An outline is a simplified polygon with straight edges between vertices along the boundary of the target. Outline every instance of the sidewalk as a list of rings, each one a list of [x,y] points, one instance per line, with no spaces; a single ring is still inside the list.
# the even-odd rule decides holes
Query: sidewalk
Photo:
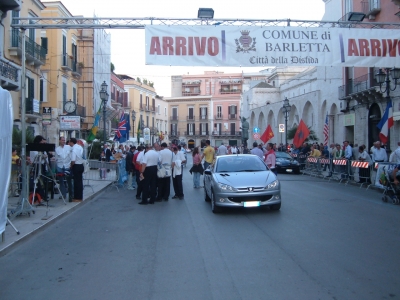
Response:
[[[103,191],[111,184],[111,181],[103,180],[84,180],[83,201],[79,203],[73,202],[69,202],[65,198],[66,204],[59,198],[59,194],[54,194],[54,199],[49,199],[48,206],[33,206],[35,213],[30,213],[30,215],[23,215],[9,218],[11,222],[19,232],[19,235],[10,224],[7,224],[2,240],[0,234],[0,256],[4,255],[9,251],[23,239],[29,235],[42,229],[49,225],[58,218],[74,210],[79,205],[83,205]],[[8,212],[16,209],[17,205],[20,200],[19,197],[10,197],[8,200]]]

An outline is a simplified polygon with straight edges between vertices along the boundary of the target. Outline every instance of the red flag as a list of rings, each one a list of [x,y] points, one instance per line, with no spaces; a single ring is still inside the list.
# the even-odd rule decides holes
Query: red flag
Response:
[[[293,144],[294,144],[296,148],[300,148],[300,147],[309,135],[310,133],[308,128],[304,122],[302,121],[304,120],[300,120],[300,123],[297,129],[293,140]]]
[[[271,127],[270,126],[269,124],[265,131],[262,135],[260,139],[265,143],[267,142],[274,137],[274,134]]]

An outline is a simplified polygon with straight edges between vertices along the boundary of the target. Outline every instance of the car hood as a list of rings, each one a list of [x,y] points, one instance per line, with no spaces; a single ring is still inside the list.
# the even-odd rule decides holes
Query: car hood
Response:
[[[215,180],[219,183],[226,184],[237,188],[258,187],[263,187],[276,180],[275,176],[272,172],[268,171],[260,171],[256,172],[240,172],[218,173],[215,174]]]

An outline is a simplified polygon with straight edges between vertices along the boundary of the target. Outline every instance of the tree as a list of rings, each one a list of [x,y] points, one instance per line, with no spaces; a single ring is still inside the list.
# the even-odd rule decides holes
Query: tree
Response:
[[[308,127],[310,134],[305,141],[306,142],[315,142],[319,140],[314,131]],[[297,130],[298,126],[297,125],[288,130],[287,135],[288,140],[293,139]]]
[[[110,64],[110,68],[111,72],[114,72],[115,68],[114,64],[111,62]]]
[[[22,134],[22,131],[16,128],[13,128],[12,139],[12,147],[16,148],[18,153],[21,153]],[[31,131],[26,131],[26,143],[32,143],[34,138],[34,137]]]
[[[139,81],[137,82],[141,83],[141,79],[138,77],[137,76],[136,81]]]

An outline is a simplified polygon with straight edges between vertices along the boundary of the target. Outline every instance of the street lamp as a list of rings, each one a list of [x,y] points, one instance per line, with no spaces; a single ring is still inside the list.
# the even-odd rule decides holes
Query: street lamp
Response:
[[[382,71],[382,69],[379,69],[378,73],[375,74],[375,78],[379,86],[381,93],[386,93],[386,99],[388,104],[391,99],[390,98],[390,91],[394,91],[396,89],[397,85],[397,81],[400,77],[400,70],[399,68],[395,68],[389,69],[390,68],[385,68],[385,72]],[[387,143],[388,149],[386,150],[389,150],[390,146],[390,135],[389,133]],[[391,83],[394,79],[394,86],[395,87],[391,88]],[[382,86],[384,82],[385,84],[385,88],[386,89],[382,90]],[[391,76],[392,80],[389,80]],[[389,75],[390,72],[390,77]]]
[[[109,95],[107,92],[107,85],[105,81],[101,84],[100,97],[103,103],[103,125],[104,129],[103,136],[104,144],[106,141],[106,107]]]
[[[288,129],[287,127],[288,115],[291,110],[291,104],[290,106],[289,101],[286,96],[285,99],[283,101],[283,111],[285,115],[285,148],[287,151],[287,141]]]
[[[133,139],[134,137],[135,127],[136,113],[134,109],[132,112],[132,113],[133,131],[132,129],[133,135]]]

